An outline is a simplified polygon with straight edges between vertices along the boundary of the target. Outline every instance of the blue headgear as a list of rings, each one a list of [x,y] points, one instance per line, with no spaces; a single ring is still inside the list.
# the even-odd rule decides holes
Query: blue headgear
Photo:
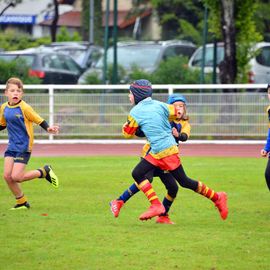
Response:
[[[147,80],[143,79],[141,79],[133,82],[130,86],[130,90],[134,96],[135,105],[136,104],[137,104],[142,100],[148,97],[151,97],[152,95],[152,89],[151,82]]]
[[[185,97],[183,95],[179,94],[172,94],[170,95],[169,96],[167,102],[168,104],[172,104],[176,102],[183,102],[185,105],[187,102],[187,101]]]

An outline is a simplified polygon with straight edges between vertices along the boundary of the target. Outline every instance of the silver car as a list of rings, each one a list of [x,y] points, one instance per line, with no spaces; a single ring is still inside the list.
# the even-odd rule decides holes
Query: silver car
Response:
[[[249,83],[270,83],[270,43],[266,42],[260,42],[255,45],[254,50],[258,50],[258,54],[253,58],[249,62],[250,67],[249,76]],[[213,50],[214,46],[211,42],[211,44],[206,44],[205,57],[205,66],[204,73],[213,73]],[[197,68],[201,68],[202,60],[202,52],[203,48],[199,47],[193,54],[190,59],[188,65],[191,69]],[[224,43],[217,43],[217,58],[216,62],[218,66],[224,58]],[[220,72],[217,67],[217,73]]]
[[[192,55],[196,48],[194,44],[190,42],[181,40],[171,40],[169,41],[164,41],[156,42],[152,41],[126,42],[119,42],[117,46],[118,65],[122,67],[125,71],[126,75],[120,79],[120,83],[125,83],[129,81],[129,74],[134,66],[141,70],[148,73],[153,73],[159,66],[162,61],[174,56],[185,56],[188,58]],[[103,64],[104,58],[102,56],[98,61],[95,66],[88,69],[83,73],[79,79],[79,83],[83,84],[87,83],[87,77],[92,74],[96,74],[99,79],[102,80]],[[109,66],[113,63],[113,47],[110,47],[107,52],[107,60]]]

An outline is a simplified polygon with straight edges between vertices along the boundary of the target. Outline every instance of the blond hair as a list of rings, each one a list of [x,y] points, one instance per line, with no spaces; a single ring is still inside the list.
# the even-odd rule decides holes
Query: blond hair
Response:
[[[184,102],[184,113],[181,119],[186,121],[189,120],[189,115],[188,117],[186,105]]]
[[[23,90],[23,83],[20,79],[15,77],[11,77],[11,79],[10,77],[6,83],[6,91],[8,88],[9,84],[13,84],[18,86],[19,89]]]

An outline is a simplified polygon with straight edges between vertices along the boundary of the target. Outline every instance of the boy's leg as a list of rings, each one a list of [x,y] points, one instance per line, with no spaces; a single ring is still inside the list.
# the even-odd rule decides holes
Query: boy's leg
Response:
[[[267,165],[265,171],[265,177],[266,183],[268,187],[269,191],[270,189],[270,156],[268,159]]]
[[[182,187],[190,189],[202,195],[207,198],[212,200],[215,204],[219,211],[221,218],[225,220],[226,219],[228,214],[227,199],[227,194],[224,192],[216,192],[208,187],[203,183],[199,181],[194,180],[187,177],[181,164],[178,168],[172,171],[171,172],[174,177],[179,183]]]
[[[160,169],[156,171],[155,175],[159,176],[162,182],[165,186],[167,190],[167,193],[165,197],[164,198],[162,203],[165,208],[165,213],[160,215],[156,220],[157,223],[172,224],[174,224],[170,219],[168,214],[172,204],[174,201],[178,192],[178,186],[176,181],[172,175],[170,173],[162,171]]]
[[[152,217],[157,216],[165,212],[165,208],[164,207],[159,200],[150,182],[146,179],[145,175],[150,171],[155,169],[157,167],[152,164],[144,159],[137,164],[132,173],[132,175],[138,186],[141,191],[143,191],[147,198],[151,204],[150,208],[144,213],[140,216],[140,219],[143,220],[151,219]]]
[[[37,170],[41,173],[40,174],[39,178],[44,178],[49,182],[51,183],[53,187],[58,188],[59,184],[59,181],[57,176],[52,169],[51,165],[46,165],[42,168],[41,168]]]
[[[12,208],[10,209],[13,210],[26,209],[30,208],[30,206],[25,195],[24,195],[19,183],[14,181],[12,178],[12,173],[14,165],[14,161],[13,157],[7,156],[6,156],[4,160],[4,178],[9,188],[15,197],[16,201],[16,205]]]
[[[15,162],[13,168],[12,175],[12,179],[17,182],[22,182],[32,180],[38,178],[44,178],[51,183],[54,187],[58,187],[59,183],[58,178],[55,174],[50,165],[46,165],[42,168],[37,169],[35,170],[25,171],[26,163],[19,162]],[[28,162],[29,158],[27,161]]]
[[[111,211],[116,218],[119,216],[120,210],[124,204],[126,202],[134,195],[138,192],[140,191],[136,184],[134,183],[118,197],[119,198],[110,202],[110,207]]]
[[[111,201],[110,204],[111,211],[115,217],[118,217],[121,209],[124,204],[125,203],[134,195],[140,191],[135,181],[127,190],[125,190],[118,198],[118,199]],[[146,177],[151,183],[153,180],[153,170],[149,172],[148,172],[146,176]]]

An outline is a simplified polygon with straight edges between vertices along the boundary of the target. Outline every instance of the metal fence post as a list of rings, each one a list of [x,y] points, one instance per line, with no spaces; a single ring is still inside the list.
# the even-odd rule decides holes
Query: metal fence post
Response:
[[[49,126],[52,126],[54,123],[54,88],[51,84],[49,87]],[[49,134],[49,140],[53,140],[54,138],[55,137],[51,134]]]

